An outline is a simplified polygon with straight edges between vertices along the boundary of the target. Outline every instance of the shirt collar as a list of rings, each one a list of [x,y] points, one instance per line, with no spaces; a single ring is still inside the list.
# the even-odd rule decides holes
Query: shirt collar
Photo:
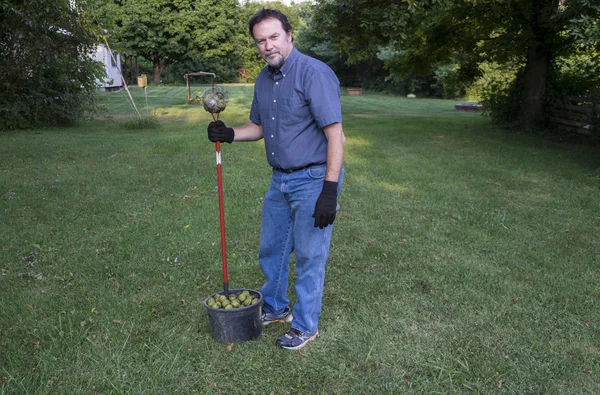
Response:
[[[280,69],[274,69],[270,66],[268,66],[268,72],[272,79],[276,81],[280,80],[287,75],[293,66],[297,57],[298,51],[294,46],[288,58]]]

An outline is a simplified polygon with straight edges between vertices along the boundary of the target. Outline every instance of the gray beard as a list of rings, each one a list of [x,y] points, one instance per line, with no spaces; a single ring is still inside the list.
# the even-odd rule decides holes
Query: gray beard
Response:
[[[285,62],[285,60],[281,54],[277,54],[279,55],[277,59],[273,61],[268,61],[266,56],[265,59],[271,68],[276,69],[278,69],[282,67]]]

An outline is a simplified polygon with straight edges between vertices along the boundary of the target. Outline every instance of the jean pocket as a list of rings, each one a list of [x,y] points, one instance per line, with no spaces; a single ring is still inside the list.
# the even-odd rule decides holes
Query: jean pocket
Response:
[[[316,165],[318,166],[313,166],[308,169],[308,174],[311,178],[316,179],[321,179],[325,177],[326,169],[326,165]]]

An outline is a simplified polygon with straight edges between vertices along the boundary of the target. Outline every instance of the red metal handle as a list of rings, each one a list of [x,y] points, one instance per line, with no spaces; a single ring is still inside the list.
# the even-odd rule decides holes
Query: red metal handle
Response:
[[[226,247],[225,228],[224,205],[223,193],[222,176],[222,168],[221,159],[220,142],[216,142],[216,153],[217,171],[218,187],[219,207],[220,221],[221,243],[222,265],[223,272],[224,292],[228,297],[229,291],[228,281],[227,260]]]

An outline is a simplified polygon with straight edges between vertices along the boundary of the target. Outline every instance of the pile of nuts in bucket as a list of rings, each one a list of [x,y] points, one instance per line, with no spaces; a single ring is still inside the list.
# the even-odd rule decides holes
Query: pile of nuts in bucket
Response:
[[[251,294],[248,290],[245,290],[240,293],[230,293],[228,298],[225,294],[216,294],[209,298],[206,303],[207,303],[209,307],[216,309],[232,309],[244,307],[249,306],[255,304],[259,302],[259,295],[255,294]]]

